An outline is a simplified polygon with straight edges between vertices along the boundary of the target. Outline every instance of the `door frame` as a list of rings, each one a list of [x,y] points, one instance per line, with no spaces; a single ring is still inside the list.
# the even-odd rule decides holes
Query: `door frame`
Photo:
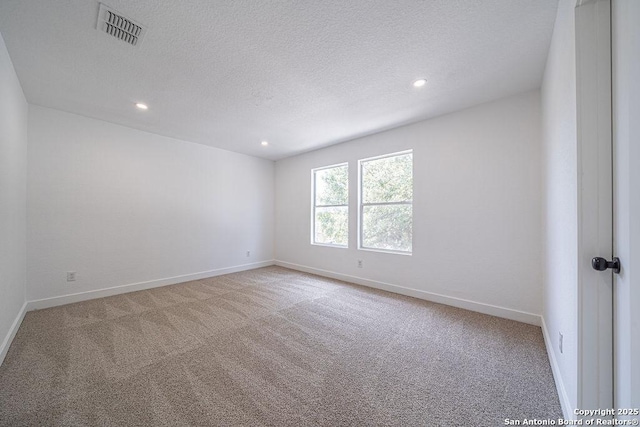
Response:
[[[577,0],[575,11],[576,61],[578,196],[578,293],[577,409],[613,408],[614,399],[613,374],[613,274],[611,269],[601,272],[592,269],[589,261],[594,257],[605,257],[610,260],[613,255],[613,204],[612,157],[611,4],[611,0]]]

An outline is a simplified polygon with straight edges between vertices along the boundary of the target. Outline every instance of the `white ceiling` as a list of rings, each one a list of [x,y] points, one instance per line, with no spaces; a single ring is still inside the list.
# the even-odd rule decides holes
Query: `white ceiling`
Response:
[[[540,87],[558,0],[199,0],[106,0],[107,5],[149,28],[142,45],[135,48],[95,30],[99,2],[88,0],[0,0],[0,29],[29,103],[68,111],[172,137],[272,159],[277,159]],[[419,90],[412,87],[412,80],[427,77],[428,84]],[[149,111],[141,112],[132,105],[139,101],[149,104]],[[265,139],[271,143],[267,148],[259,144]]]

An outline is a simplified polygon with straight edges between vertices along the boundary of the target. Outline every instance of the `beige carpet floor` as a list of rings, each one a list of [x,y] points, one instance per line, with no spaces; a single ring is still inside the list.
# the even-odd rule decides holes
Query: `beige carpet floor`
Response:
[[[561,412],[541,334],[538,327],[371,289],[277,267],[271,267],[84,302],[28,313],[0,369],[0,426],[48,425],[90,426],[375,426],[500,426],[506,418],[559,418]]]

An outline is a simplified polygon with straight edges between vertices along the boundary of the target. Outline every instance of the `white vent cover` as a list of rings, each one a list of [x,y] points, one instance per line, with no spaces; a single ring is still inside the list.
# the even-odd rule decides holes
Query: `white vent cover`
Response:
[[[125,17],[120,13],[101,3],[100,4],[96,29],[107,34],[117,38],[133,46],[139,46],[146,32],[146,28],[131,19]]]

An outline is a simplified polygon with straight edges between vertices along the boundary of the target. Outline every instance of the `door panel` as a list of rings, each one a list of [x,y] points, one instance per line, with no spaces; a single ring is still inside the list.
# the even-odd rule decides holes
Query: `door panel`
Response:
[[[603,257],[611,260],[613,253],[611,104],[611,53],[610,0],[589,0],[578,2],[575,14],[576,36],[577,108],[578,140],[578,282],[578,408],[583,409],[611,408],[613,403],[613,274],[611,270],[595,271],[590,264],[593,257]]]
[[[614,277],[615,318],[614,325],[614,384],[615,408],[640,408],[640,185],[640,80],[640,13],[640,0],[614,0],[612,6],[613,102],[614,187],[614,253],[621,259],[622,267],[620,274]],[[629,419],[640,419],[636,416]]]

